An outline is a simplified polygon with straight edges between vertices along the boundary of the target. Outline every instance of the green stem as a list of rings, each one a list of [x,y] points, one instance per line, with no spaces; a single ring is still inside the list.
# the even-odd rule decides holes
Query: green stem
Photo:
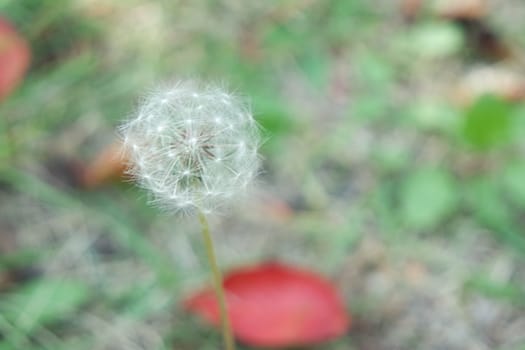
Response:
[[[208,222],[205,215],[201,212],[199,212],[199,218],[202,228],[202,234],[206,250],[207,256],[212,272],[215,291],[219,306],[222,334],[225,347],[226,350],[235,350],[235,345],[232,333],[230,322],[228,315],[222,275],[218,267],[214,249],[213,241],[210,232]]]

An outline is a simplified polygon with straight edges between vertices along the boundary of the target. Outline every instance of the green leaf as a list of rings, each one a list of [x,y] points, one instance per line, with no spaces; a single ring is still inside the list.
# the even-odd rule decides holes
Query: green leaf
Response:
[[[525,208],[525,163],[521,162],[521,163],[510,164],[505,170],[502,180],[503,180],[503,186],[509,197],[518,204]]]
[[[502,193],[496,181],[486,178],[478,178],[480,179],[471,180],[467,188],[467,202],[472,212],[473,216],[482,226],[490,229],[495,236],[522,254],[525,254],[525,238],[522,233],[521,227],[515,224],[512,218],[512,212],[507,202],[503,200]]]
[[[502,198],[501,193],[493,180],[488,178],[484,178],[472,179],[469,183],[467,189],[467,202],[475,214],[482,222],[499,223],[505,223],[510,222],[511,219],[508,208]]]
[[[269,133],[273,136],[278,136],[285,135],[290,132],[294,128],[293,123],[286,111],[277,109],[273,109],[266,110],[257,115],[257,121],[262,127],[264,131]]]
[[[463,37],[461,31],[456,27],[454,25],[447,22],[434,22],[416,26],[408,35],[403,43],[411,53],[427,58],[437,58],[449,56],[459,51],[463,44]]]
[[[253,102],[254,110],[257,111],[255,118],[262,128],[265,140],[262,151],[267,154],[274,154],[282,151],[282,140],[296,128],[295,123],[285,105],[280,98],[275,92],[265,88],[261,88],[260,90],[255,92]]]
[[[510,141],[511,123],[511,109],[509,104],[497,97],[490,95],[486,95],[479,98],[466,112],[463,133],[466,141],[478,149],[487,149]]]
[[[433,130],[450,131],[457,130],[458,123],[461,119],[457,111],[445,104],[439,101],[424,100],[420,101],[414,101],[409,108],[409,115],[418,125],[425,129]]]
[[[401,199],[401,214],[405,224],[411,228],[421,230],[428,229],[437,224],[454,211],[458,203],[458,199],[455,182],[447,172],[437,169],[424,169],[413,174],[406,179],[402,188]]]
[[[70,315],[82,305],[88,299],[89,291],[88,287],[80,282],[75,281],[46,279],[34,282],[19,289],[15,293],[4,296],[0,306],[0,312],[4,318],[21,330],[25,332],[29,332],[33,329],[43,324],[59,321]]]
[[[15,350],[15,349],[12,345],[7,342],[0,342],[0,350]]]

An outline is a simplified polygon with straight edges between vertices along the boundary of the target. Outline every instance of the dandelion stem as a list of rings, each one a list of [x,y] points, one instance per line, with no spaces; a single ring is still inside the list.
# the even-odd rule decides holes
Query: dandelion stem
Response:
[[[220,315],[222,334],[225,347],[226,350],[235,350],[235,345],[232,333],[229,317],[228,317],[226,301],[222,275],[218,267],[214,249],[213,241],[210,232],[208,222],[205,215],[199,211],[198,217],[202,227],[202,234],[208,259],[213,277],[213,282],[217,299],[218,301]]]

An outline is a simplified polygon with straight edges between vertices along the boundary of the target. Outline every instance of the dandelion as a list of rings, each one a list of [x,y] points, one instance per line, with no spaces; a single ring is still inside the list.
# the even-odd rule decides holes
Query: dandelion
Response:
[[[258,150],[260,139],[257,125],[252,116],[248,107],[237,97],[216,86],[204,85],[194,81],[182,81],[152,93],[143,100],[134,116],[120,127],[126,153],[130,161],[128,172],[137,183],[151,193],[154,203],[173,212],[195,212],[199,215],[205,247],[212,272],[217,297],[220,307],[222,331],[226,349],[233,350],[235,346],[227,313],[221,274],[216,261],[214,250],[206,215],[217,211],[236,198],[246,192],[246,188],[256,175],[259,165]]]
[[[258,148],[260,139],[258,129],[248,107],[237,97],[216,86],[205,86],[193,81],[183,81],[152,93],[143,100],[133,118],[126,122],[121,127],[125,147],[130,160],[129,174],[135,179],[140,186],[150,191],[152,195],[152,201],[161,207],[173,212],[197,210],[207,214],[215,212],[229,203],[236,197],[245,193],[247,187],[256,175],[259,165]]]

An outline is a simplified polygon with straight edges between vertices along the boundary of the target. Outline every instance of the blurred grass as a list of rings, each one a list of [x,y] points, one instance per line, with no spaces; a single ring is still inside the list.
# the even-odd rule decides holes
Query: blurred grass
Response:
[[[87,205],[77,199],[73,196],[63,191],[59,191],[43,182],[27,174],[14,171],[5,171],[0,175],[0,179],[4,180],[22,193],[25,193],[35,198],[35,200],[42,201],[53,207],[71,210],[80,210],[90,217],[94,220],[99,221],[106,225],[118,241],[150,265],[156,271],[158,280],[160,284],[171,288],[176,277],[175,273],[170,267],[168,260],[159,253],[149,242],[143,235],[134,228],[132,219],[125,217],[116,205],[104,195],[100,198],[94,198],[93,202]]]

